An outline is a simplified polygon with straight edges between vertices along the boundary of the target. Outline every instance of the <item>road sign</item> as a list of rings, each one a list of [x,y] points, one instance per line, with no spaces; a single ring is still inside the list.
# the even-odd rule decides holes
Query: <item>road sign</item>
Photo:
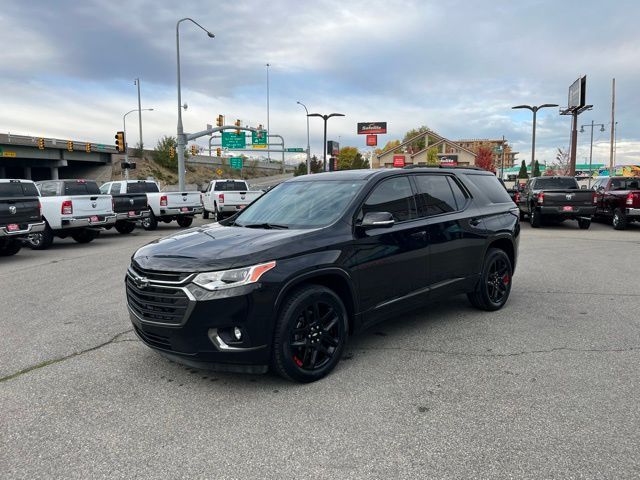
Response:
[[[306,151],[302,148],[300,147],[297,147],[293,148],[286,148],[285,152],[295,152],[300,153]]]
[[[223,174],[223,170],[219,168],[216,170],[216,174],[219,176],[221,176]]]
[[[267,139],[267,132],[266,130],[262,130],[259,132],[252,132],[252,143],[255,149],[260,147],[255,147],[255,145],[265,145],[266,147]]]
[[[230,157],[229,161],[230,163],[230,167],[233,169],[242,169],[243,167],[243,158],[241,157]]]
[[[244,133],[242,132],[238,134],[232,131],[222,131],[222,147],[232,149],[246,149],[246,138]]]
[[[267,145],[266,144],[262,145],[258,144],[254,144],[253,146],[252,144],[252,148],[257,149],[266,149],[267,147]]]

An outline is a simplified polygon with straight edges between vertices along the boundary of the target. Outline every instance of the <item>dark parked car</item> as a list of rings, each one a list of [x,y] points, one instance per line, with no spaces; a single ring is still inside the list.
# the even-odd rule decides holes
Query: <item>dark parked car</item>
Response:
[[[520,219],[523,220],[528,215],[531,226],[535,228],[540,227],[545,219],[554,221],[577,220],[580,229],[588,229],[591,223],[591,219],[595,212],[594,196],[592,191],[580,188],[575,178],[568,176],[549,176],[545,177],[536,177],[529,180],[521,193],[517,194],[517,202],[520,212]]]
[[[0,179],[0,256],[9,256],[14,255],[20,251],[22,246],[22,240],[27,238],[31,234],[43,231],[46,225],[42,219],[39,198],[39,193],[34,183],[29,180],[7,179]]]
[[[265,373],[269,366],[285,378],[303,382],[315,381],[330,372],[342,356],[348,336],[402,311],[413,309],[439,297],[465,293],[474,307],[490,311],[500,309],[509,297],[518,250],[519,230],[518,210],[493,174],[476,169],[405,169],[345,171],[298,177],[281,184],[229,219],[161,239],[139,249],[133,256],[125,281],[130,317],[140,340],[172,360],[196,367]]]
[[[600,218],[610,219],[614,229],[620,230],[624,230],[630,222],[636,221],[640,221],[640,177],[604,177],[596,180],[592,187],[596,196],[596,216]]]

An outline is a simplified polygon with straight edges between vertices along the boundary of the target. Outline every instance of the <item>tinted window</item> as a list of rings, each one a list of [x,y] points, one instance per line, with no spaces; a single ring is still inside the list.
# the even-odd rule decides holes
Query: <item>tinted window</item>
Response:
[[[40,184],[40,190],[41,194],[43,197],[52,196],[56,196],[57,194],[57,184],[53,182],[45,182],[47,183]]]
[[[498,180],[496,176],[492,175],[482,175],[468,174],[467,177],[489,200],[492,203],[512,203],[511,197]]]
[[[120,194],[121,190],[121,184],[119,183],[116,183],[112,184],[110,192],[112,194]]]
[[[344,214],[347,207],[361,189],[364,182],[358,180],[354,181],[333,181],[319,180],[312,182],[308,181],[288,182],[281,184],[259,198],[239,214],[235,221],[237,226],[272,224],[282,225],[291,228],[310,228],[323,227],[331,224]]]
[[[461,210],[464,206],[466,202],[467,198],[461,188],[455,180],[451,177],[447,177],[451,187],[454,194],[454,198],[455,198],[458,210]]]
[[[228,181],[224,182],[216,182],[214,190],[217,191],[248,191],[247,186],[245,182],[239,181]]]
[[[614,178],[611,182],[610,190],[636,190],[640,189],[640,179],[636,178]]]
[[[153,182],[134,182],[127,185],[127,191],[130,193],[152,193],[159,192],[157,185]]]
[[[537,190],[540,189],[579,189],[577,182],[574,178],[554,177],[541,177],[535,179],[535,184],[534,182],[533,188]]]
[[[385,180],[376,186],[363,205],[361,216],[369,212],[388,212],[392,214],[396,222],[406,221],[417,217],[415,201],[408,177],[403,176]]]
[[[0,183],[0,197],[13,197],[34,196],[38,196],[37,190],[34,184],[30,183],[14,182],[10,182],[6,183]]]
[[[439,175],[416,175],[415,177],[418,192],[418,196],[422,209],[423,215],[431,216],[454,211],[458,209],[457,208],[453,192],[446,177]]]
[[[96,195],[101,193],[95,181],[64,181],[64,195]]]

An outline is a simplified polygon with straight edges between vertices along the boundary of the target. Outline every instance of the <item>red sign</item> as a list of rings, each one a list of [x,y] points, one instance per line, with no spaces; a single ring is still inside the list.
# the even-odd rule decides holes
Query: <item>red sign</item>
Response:
[[[357,134],[387,134],[387,122],[364,122],[357,124]]]
[[[366,145],[369,146],[377,146],[377,135],[373,134],[371,135],[367,135],[366,138]]]
[[[396,167],[404,167],[405,165],[405,156],[403,155],[394,155],[393,158],[393,166]]]

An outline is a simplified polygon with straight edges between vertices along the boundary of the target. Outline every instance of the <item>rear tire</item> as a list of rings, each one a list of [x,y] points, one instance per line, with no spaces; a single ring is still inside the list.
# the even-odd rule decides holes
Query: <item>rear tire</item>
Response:
[[[578,224],[579,228],[584,230],[589,229],[591,224],[591,220],[589,219],[578,218]]]
[[[123,220],[120,220],[115,223],[115,229],[121,234],[128,234],[132,232],[135,228],[135,224],[136,223]]]
[[[478,309],[489,311],[494,311],[502,308],[509,298],[512,282],[512,267],[510,259],[504,250],[492,248],[487,252],[483,266],[481,276],[474,291],[466,294],[471,304]]]
[[[87,229],[84,229],[79,231],[72,234],[71,237],[78,243],[84,244],[89,243],[99,236],[99,232]]]
[[[628,225],[628,221],[627,217],[620,209],[616,209],[613,214],[612,223],[614,229],[619,230],[625,230]]]
[[[177,221],[178,225],[183,228],[188,228],[193,222],[193,217],[185,216],[178,216]]]
[[[145,217],[142,221],[142,225],[144,229],[148,231],[152,231],[157,229],[158,223],[157,219],[154,214],[151,210],[150,213],[148,217]]]
[[[524,213],[522,210],[519,210],[519,217],[520,221],[525,221],[526,217],[525,211]]]
[[[34,250],[45,250],[49,248],[52,244],[54,239],[54,234],[47,222],[46,222],[44,231],[36,233],[29,235],[28,240],[27,240],[30,247]]]
[[[340,297],[330,289],[319,285],[307,285],[288,295],[278,317],[275,329],[273,348],[272,367],[281,376],[289,380],[304,383],[312,382],[321,379],[330,373],[340,360],[346,344],[348,335],[348,314]]]
[[[19,239],[10,238],[0,243],[0,256],[4,257],[16,255],[21,249],[22,245]]]
[[[541,216],[539,211],[534,208],[530,211],[529,218],[531,226],[531,227],[535,228],[539,228],[541,225]]]
[[[203,210],[203,214],[202,215],[204,220],[209,219],[209,212],[207,210]]]

